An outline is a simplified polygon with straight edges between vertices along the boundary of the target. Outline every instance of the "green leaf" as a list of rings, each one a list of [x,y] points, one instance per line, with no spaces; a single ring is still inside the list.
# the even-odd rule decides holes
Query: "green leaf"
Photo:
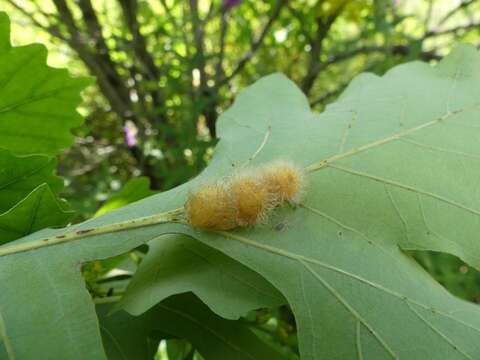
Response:
[[[286,302],[281,294],[258,274],[219,252],[189,237],[181,235],[166,235],[149,242],[149,254],[141,264],[130,283],[120,305],[124,309],[134,315],[139,315],[171,295],[192,291],[215,312],[222,317],[229,319],[237,319],[249,311],[261,308],[278,306]]]
[[[69,77],[67,71],[50,68],[46,65],[46,49],[40,45],[33,45],[22,47],[11,47],[10,42],[10,23],[5,13],[0,13],[0,149],[0,214],[0,243],[4,243],[46,227],[57,227],[66,225],[73,215],[64,209],[65,203],[54,196],[63,188],[62,180],[54,175],[55,159],[45,156],[18,156],[30,154],[40,154],[53,155],[71,144],[73,137],[70,133],[71,128],[80,125],[81,119],[75,109],[81,99],[79,93],[90,81],[89,79],[73,79]]]
[[[183,205],[187,192],[208,180],[232,174],[232,165],[256,165],[280,158],[288,158],[307,168],[305,196],[302,207],[278,209],[268,225],[218,234],[199,231],[182,224],[163,224],[99,235],[29,252],[0,257],[0,282],[35,289],[38,302],[18,295],[13,286],[0,291],[0,308],[5,326],[4,347],[24,353],[31,349],[30,357],[47,355],[46,348],[65,342],[80,321],[87,330],[96,327],[93,318],[66,311],[72,307],[67,295],[79,291],[77,282],[67,279],[60,266],[51,266],[44,274],[48,280],[42,282],[24,277],[33,262],[44,264],[66,253],[71,268],[80,262],[114,256],[165,233],[184,233],[225,254],[254,270],[280,290],[292,307],[296,317],[302,359],[396,359],[475,359],[480,357],[480,311],[478,306],[457,299],[438,284],[398,247],[451,252],[479,268],[480,248],[475,241],[480,230],[480,193],[477,186],[478,160],[480,73],[480,56],[471,46],[462,46],[435,67],[416,62],[398,66],[381,78],[365,74],[355,80],[339,100],[319,116],[311,113],[306,99],[294,85],[282,76],[275,75],[264,78],[240,94],[232,108],[224,113],[218,123],[220,141],[210,165],[199,177],[181,187],[148,198],[66,230],[46,231],[31,235],[8,245],[11,250],[45,237],[128,221],[174,209]],[[93,330],[75,336],[76,345],[93,351],[98,336]],[[52,283],[63,291],[56,294],[57,307],[43,307]],[[64,319],[60,336],[57,326],[38,319],[58,317],[61,310]],[[90,308],[80,299],[75,308],[89,314]],[[63,358],[82,358],[75,351],[66,349]],[[29,316],[18,320],[18,306]],[[39,350],[34,346],[39,340],[45,343]]]
[[[240,321],[226,320],[214,314],[200,301],[190,293],[187,293],[168,298],[154,308],[157,312],[156,319],[162,331],[181,338],[187,339],[200,353],[205,359],[214,360],[230,359],[235,360],[252,359],[281,359],[281,355],[251,332],[247,325]]]
[[[81,100],[80,93],[92,80],[87,78],[70,78],[67,70],[50,68],[46,64],[47,52],[44,46],[37,44],[20,47],[11,47],[6,39],[9,35],[9,25],[8,18],[2,13],[0,17],[0,141],[0,147],[11,151],[16,154],[40,154],[53,155],[72,144],[73,137],[69,130],[82,124],[82,119],[75,109]]]
[[[185,359],[187,355],[189,355],[192,350],[191,344],[188,341],[180,339],[170,339],[168,340],[167,341],[167,351],[168,359],[171,360],[183,360]]]
[[[104,348],[108,359],[137,360],[151,360],[157,351],[160,340],[149,336],[150,334],[159,324],[155,323],[150,313],[140,317],[134,317],[123,311],[116,312],[112,314],[110,313],[112,308],[110,304],[96,305],[97,314],[99,318],[99,325],[102,337]]]
[[[96,212],[95,216],[99,216],[104,214],[108,212],[144,198],[152,195],[157,192],[150,190],[150,179],[146,177],[139,177],[129,180],[119,192],[108,199],[108,201]]]
[[[100,325],[103,331],[103,336],[109,358],[138,359],[144,359],[149,342],[145,335],[157,331],[188,340],[202,355],[205,359],[214,360],[230,359],[234,360],[255,359],[282,359],[281,355],[267,344],[262,341],[250,330],[246,324],[240,321],[226,320],[216,315],[191,293],[187,293],[170,297],[139,317],[133,317],[122,311],[107,316],[103,315],[100,321]],[[108,313],[103,309],[103,314]],[[116,322],[115,319],[122,319]]]
[[[5,243],[39,230],[49,227],[59,227],[63,226],[69,222],[73,215],[72,211],[65,210],[66,203],[59,202],[46,183],[42,184],[34,190],[24,199],[8,211],[0,215],[0,244]]]
[[[0,214],[7,211],[25,197],[38,186],[44,183],[48,184],[53,193],[57,193],[63,188],[63,181],[58,177],[54,175],[56,165],[56,161],[52,158],[41,156],[35,156],[17,157],[4,150],[0,150]]]
[[[85,285],[80,273],[80,263],[110,257],[124,253],[156,236],[158,230],[153,231],[139,232],[132,239],[120,233],[115,236],[107,235],[111,241],[101,241],[84,245],[82,241],[74,242],[66,246],[51,247],[32,252],[19,253],[12,256],[0,257],[0,284],[9,284],[0,290],[0,325],[0,357],[25,359],[36,358],[69,359],[76,360],[105,358],[97,319],[90,294],[86,290]],[[46,229],[8,244],[12,246],[23,244],[33,239],[61,234],[64,230]],[[114,211],[101,218],[91,220],[87,227],[106,217],[114,218],[119,211]],[[12,355],[3,356],[4,352]],[[71,230],[77,228],[72,225]]]
[[[86,355],[79,348],[88,348],[90,358],[99,358],[102,353],[100,334],[90,298],[83,283],[78,281],[80,274],[79,264],[95,259],[101,259],[121,254],[157,236],[158,228],[143,228],[131,237],[131,233],[118,233],[116,237],[109,234],[95,242],[85,241],[72,242],[65,247],[50,247],[31,252],[20,253],[10,256],[0,257],[0,284],[13,284],[17,281],[22,282],[17,286],[10,286],[4,291],[0,292],[0,314],[3,319],[5,331],[4,344],[0,343],[0,354],[2,354],[2,346],[7,347],[15,354],[20,354],[24,358],[43,356],[66,359],[85,359]],[[107,217],[114,222],[118,213],[140,205],[136,203],[81,225],[68,228],[82,230],[102,223]],[[19,245],[36,238],[43,238],[63,233],[63,231],[47,229],[9,244]],[[225,297],[222,306],[218,305],[220,310],[235,312],[235,309],[225,310],[230,302],[235,307],[240,303],[235,299]],[[139,207],[133,209],[132,216],[140,216],[146,209]],[[256,276],[255,283],[263,288],[269,289],[269,284],[259,285],[261,277]],[[19,306],[26,315],[19,320],[17,313]],[[44,319],[56,319],[62,317],[62,322],[48,321]],[[75,346],[71,345],[71,335],[75,340]],[[237,269],[237,274],[249,271]],[[58,253],[59,249],[65,249],[66,253]],[[246,280],[254,278],[250,272]],[[16,334],[27,334],[21,337]],[[244,301],[239,304],[246,306]],[[240,313],[244,308],[236,311]],[[244,294],[245,299],[250,298]],[[222,263],[227,263],[223,258]],[[56,346],[60,342],[62,346]]]
[[[0,52],[3,52],[10,48],[10,25],[8,17],[5,12],[0,12]]]
[[[0,294],[0,359],[105,359],[95,309],[80,273],[76,256],[72,256],[67,252],[63,253],[50,254],[39,251],[37,255],[26,253],[15,256],[2,258],[0,262],[0,283],[2,287]]]

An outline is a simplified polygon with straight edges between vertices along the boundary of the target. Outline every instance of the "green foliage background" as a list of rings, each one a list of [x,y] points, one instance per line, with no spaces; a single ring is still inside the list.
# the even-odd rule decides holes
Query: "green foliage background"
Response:
[[[380,75],[396,64],[416,59],[435,62],[449,51],[454,43],[460,41],[477,42],[478,1],[466,1],[456,6],[448,1],[397,1],[377,0],[347,1],[337,0],[321,1],[307,0],[285,1],[239,1],[237,6],[225,7],[220,0],[198,2],[196,9],[187,1],[118,1],[114,0],[62,1],[45,0],[27,1],[6,0],[0,4],[0,10],[8,11],[13,21],[13,40],[17,45],[38,41],[46,44],[50,51],[49,63],[55,66],[67,66],[73,74],[82,75],[92,74],[97,77],[97,86],[88,88],[82,108],[87,123],[76,131],[77,139],[73,148],[62,156],[59,171],[69,182],[64,194],[78,211],[78,221],[94,214],[100,203],[134,176],[148,176],[154,189],[164,190],[180,184],[194,176],[205,166],[214,145],[213,125],[218,115],[230,105],[238,90],[273,72],[282,72],[297,83],[308,96],[315,109],[320,110],[335,98],[356,74],[366,70]],[[139,129],[138,146],[132,148],[126,147],[122,129],[128,119]],[[155,93],[161,99],[155,102]]]
[[[38,41],[48,45],[50,65],[68,67],[71,74],[96,76],[96,83],[85,90],[80,110],[86,119],[84,125],[73,110],[80,102],[79,91],[92,82],[88,79],[71,79],[66,72],[45,66],[46,52],[42,46],[10,47],[5,14],[0,19],[0,114],[5,121],[0,122],[1,163],[0,184],[12,184],[0,192],[0,243],[8,242],[43,228],[67,225],[75,212],[74,223],[110,212],[129,203],[185,183],[199,173],[211,159],[216,142],[216,120],[232,103],[240,89],[273,72],[282,71],[304,92],[312,108],[320,112],[340,94],[353,77],[364,71],[382,75],[395,65],[414,60],[422,60],[435,64],[461,40],[479,45],[480,7],[479,1],[464,1],[454,4],[448,1],[309,1],[121,1],[5,0],[0,6],[12,18],[13,44],[24,44]],[[260,271],[261,276],[220,253],[187,237],[164,239],[160,247],[151,242],[149,250],[144,246],[128,251],[151,236],[144,233],[142,240],[115,250],[116,257],[102,249],[82,254],[82,260],[95,260],[81,266],[90,296],[77,287],[69,296],[72,305],[80,300],[87,307],[89,296],[99,300],[123,298],[120,304],[132,314],[141,313],[172,294],[191,290],[218,315],[230,319],[242,318],[257,335],[287,357],[298,357],[297,323],[282,297],[262,276],[271,277]],[[459,247],[422,237],[430,246],[402,244],[405,251],[452,293],[475,303],[480,295],[480,279],[477,271],[462,261],[475,265],[475,247],[469,247],[467,236]],[[165,329],[154,330],[168,333],[151,338],[140,332],[139,340],[145,353],[128,355],[147,358],[155,352],[159,341],[166,347],[157,356],[196,358],[205,351],[193,336]],[[193,276],[191,269],[204,266],[210,261],[222,264],[220,273],[227,269],[231,277],[212,285],[210,280],[220,271],[214,268],[195,279],[196,289],[182,283],[183,276]],[[64,282],[83,283],[70,267],[75,256],[70,254],[58,259],[53,251],[49,256],[55,258],[44,272],[53,273],[65,268]],[[165,264],[162,281],[156,283],[149,268],[158,258]],[[244,285],[233,280],[248,278],[269,300],[253,292],[246,298]],[[94,331],[94,316],[83,307],[77,318],[88,318],[91,323],[80,332]],[[154,309],[137,321],[151,323],[151,316],[173,316]],[[124,127],[137,131],[135,145],[128,144]],[[24,271],[37,272],[36,263],[26,256]],[[180,243],[191,252],[189,257],[168,243]],[[105,327],[122,328],[112,318],[105,318]],[[29,284],[45,282],[44,274],[35,274]],[[420,249],[446,251],[458,257],[444,253],[416,252]],[[214,326],[222,326],[211,312],[207,316]],[[378,92],[364,102],[370,106],[380,96]],[[49,296],[34,305],[48,308]],[[5,270],[2,278],[12,282],[15,276]],[[19,298],[30,293],[29,285],[17,294]],[[258,134],[248,134],[251,140],[265,136],[260,129]],[[238,301],[234,304],[225,298],[225,291]],[[65,188],[54,172],[55,168],[65,180]],[[108,355],[118,351],[105,344]],[[98,304],[100,317],[105,313],[103,304]],[[23,122],[23,133],[19,133],[17,121]],[[29,138],[42,137],[42,142],[25,140]],[[174,266],[181,266],[183,272],[171,271]],[[67,353],[68,343],[57,351]],[[268,306],[269,310],[246,312]],[[67,328],[58,327],[58,337]],[[468,143],[466,134],[457,135]],[[195,298],[187,301],[203,305]],[[142,263],[131,283],[131,276]],[[74,143],[70,133],[72,127],[75,135]],[[466,192],[471,183],[463,183]],[[402,200],[400,206],[412,206]],[[42,348],[38,338],[34,345]],[[130,291],[123,297],[127,284]]]

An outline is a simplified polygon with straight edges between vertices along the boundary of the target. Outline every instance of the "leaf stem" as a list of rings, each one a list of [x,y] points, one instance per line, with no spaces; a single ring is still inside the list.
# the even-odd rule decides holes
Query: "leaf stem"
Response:
[[[92,236],[118,232],[123,230],[132,229],[164,223],[183,223],[183,208],[179,208],[174,210],[117,223],[70,232],[50,237],[4,247],[0,247],[0,257],[16,253],[24,252],[40,248],[69,242]]]

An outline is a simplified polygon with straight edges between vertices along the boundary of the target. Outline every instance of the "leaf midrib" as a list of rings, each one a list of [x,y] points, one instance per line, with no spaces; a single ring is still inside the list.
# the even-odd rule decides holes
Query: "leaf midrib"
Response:
[[[304,170],[308,173],[311,173],[319,170],[327,166],[333,162],[354,156],[367,150],[381,146],[397,140],[401,140],[408,135],[438,124],[468,109],[464,108],[449,112],[448,112],[435,119],[420,125],[392,135],[350,150],[342,153],[336,154],[328,158],[306,166]],[[480,103],[472,105],[472,108],[480,107]]]
[[[326,269],[343,275],[395,297],[406,303],[408,308],[412,310],[409,303],[420,307],[454,321],[462,325],[480,333],[480,330],[472,325],[467,323],[437,309],[394,291],[374,282],[334,266],[312,258],[260,243],[246,237],[224,231],[219,231],[218,234],[271,253],[277,255],[293,260],[298,261],[307,271],[316,273],[317,281],[320,275],[312,270],[308,264],[314,264]],[[371,332],[395,360],[399,357],[392,352],[384,340],[376,336],[376,332]],[[346,307],[353,316],[371,331],[372,328],[362,317],[358,318],[358,314],[351,311],[350,306]],[[463,351],[449,339],[449,344],[458,352],[469,359],[472,358]],[[419,315],[415,313],[416,317]],[[434,326],[430,324],[431,328]],[[330,285],[333,290],[334,288]]]
[[[80,88],[76,83],[75,85],[67,86],[49,91],[39,95],[34,96],[30,96],[17,102],[12,104],[8,104],[0,108],[0,114],[8,112],[13,110],[24,105],[30,104],[36,102],[52,97],[66,90],[75,89]]]

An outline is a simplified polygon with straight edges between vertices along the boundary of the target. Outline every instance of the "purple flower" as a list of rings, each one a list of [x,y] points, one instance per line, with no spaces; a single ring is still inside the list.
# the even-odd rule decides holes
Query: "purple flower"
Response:
[[[131,121],[127,120],[123,128],[125,136],[125,141],[128,147],[134,147],[138,142],[137,136],[138,134],[138,129],[135,124]]]
[[[241,4],[242,0],[223,0],[223,4],[222,4],[225,9],[230,9],[237,6]]]

